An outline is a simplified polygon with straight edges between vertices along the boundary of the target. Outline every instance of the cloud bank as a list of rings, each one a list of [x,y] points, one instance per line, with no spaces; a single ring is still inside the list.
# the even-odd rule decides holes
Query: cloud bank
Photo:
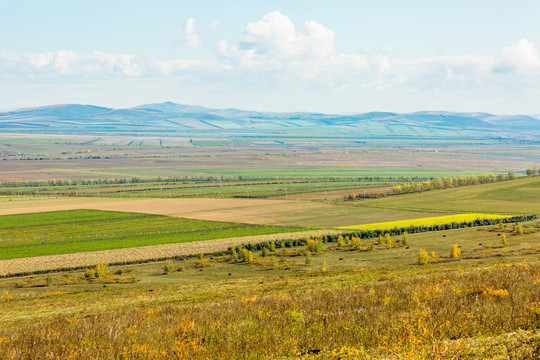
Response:
[[[324,25],[313,21],[307,21],[298,27],[287,16],[276,11],[264,15],[260,20],[248,23],[244,31],[234,41],[223,39],[211,44],[202,41],[195,27],[195,18],[189,18],[184,24],[183,46],[198,51],[211,51],[214,55],[213,59],[183,58],[162,59],[149,56],[138,56],[127,54],[109,54],[96,50],[86,53],[77,53],[67,50],[44,53],[20,53],[0,52],[0,78],[21,81],[49,80],[72,82],[94,80],[137,79],[182,79],[182,83],[202,85],[220,83],[233,88],[237,86],[277,89],[291,85],[314,89],[342,93],[371,90],[376,91],[466,91],[471,89],[540,87],[540,54],[534,43],[524,38],[501,49],[500,54],[493,57],[476,54],[431,57],[403,58],[393,57],[391,51],[352,53],[340,52],[335,43],[336,34]],[[215,31],[219,26],[219,21],[214,21],[206,26],[206,31]]]

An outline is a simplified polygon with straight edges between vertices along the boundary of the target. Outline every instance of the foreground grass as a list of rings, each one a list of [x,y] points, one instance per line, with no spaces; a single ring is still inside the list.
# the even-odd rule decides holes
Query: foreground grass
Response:
[[[524,225],[525,235],[513,235],[510,226],[502,230],[496,226],[409,235],[410,247],[387,248],[379,244],[374,251],[359,251],[350,246],[327,244],[324,253],[312,254],[312,263],[307,264],[305,249],[284,249],[264,258],[257,252],[253,264],[222,258],[170,262],[171,274],[165,276],[162,263],[117,268],[118,273],[102,279],[85,279],[81,272],[1,280],[0,285],[4,292],[0,304],[0,357],[7,359],[132,359],[301,358],[353,359],[358,358],[508,358],[533,358],[540,347],[540,271],[538,222]],[[420,247],[434,253],[426,266],[415,265],[417,251]],[[449,258],[450,243],[462,243],[463,256],[458,259]],[[508,246],[501,246],[499,234],[508,235]],[[320,271],[325,263],[328,271]]]
[[[512,343],[499,337],[516,330],[533,332],[539,324],[540,308],[540,264],[497,265],[481,269],[460,269],[442,275],[435,273],[398,278],[382,277],[373,282],[371,273],[336,273],[312,275],[325,286],[306,291],[293,291],[306,277],[288,277],[260,282],[250,281],[217,285],[212,294],[197,294],[192,298],[163,299],[160,289],[156,295],[147,292],[153,289],[140,289],[139,304],[123,306],[116,311],[82,316],[76,313],[35,321],[20,327],[0,330],[0,355],[5,359],[166,358],[170,359],[187,358],[297,358],[303,356],[318,358],[364,358],[370,355],[376,358],[400,357],[417,358],[471,358],[504,355]],[[477,347],[478,340],[487,337],[497,337],[488,347]],[[227,289],[238,291],[241,295],[226,299]],[[60,301],[72,302],[69,297],[50,295]],[[287,287],[287,291],[275,291],[278,284]],[[106,292],[101,294],[111,301],[115,296]],[[526,341],[517,347],[526,352]],[[343,283],[336,288],[329,283]]]
[[[58,254],[63,254],[154,245],[236,237],[299,231],[303,228],[254,225],[236,223],[189,219],[145,214],[90,210],[70,210],[62,211],[0,216],[0,259],[8,259]]]

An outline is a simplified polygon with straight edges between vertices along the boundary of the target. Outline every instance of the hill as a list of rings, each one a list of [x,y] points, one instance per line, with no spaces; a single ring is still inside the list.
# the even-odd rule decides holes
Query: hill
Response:
[[[230,135],[255,135],[259,136],[278,135],[296,136],[379,137],[436,137],[464,138],[506,137],[525,138],[540,136],[540,120],[531,116],[521,115],[506,116],[483,113],[459,113],[436,111],[426,111],[402,114],[387,112],[374,112],[348,115],[301,112],[282,113],[249,111],[238,109],[217,109],[166,102],[155,104],[147,104],[125,109],[115,109],[90,105],[68,104],[23,109],[0,113],[0,132],[11,132],[99,134],[184,135],[199,133]]]

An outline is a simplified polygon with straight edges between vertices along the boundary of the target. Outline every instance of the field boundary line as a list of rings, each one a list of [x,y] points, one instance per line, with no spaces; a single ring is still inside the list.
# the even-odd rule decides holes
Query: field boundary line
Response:
[[[167,244],[94,251],[11,259],[0,260],[0,277],[9,277],[60,271],[83,269],[102,263],[107,263],[114,265],[131,264],[165,260],[176,258],[189,257],[201,253],[209,254],[227,251],[229,247],[249,243],[257,243],[267,241],[290,240],[329,235],[335,235],[346,233],[346,229],[325,229],[320,230],[248,236]]]

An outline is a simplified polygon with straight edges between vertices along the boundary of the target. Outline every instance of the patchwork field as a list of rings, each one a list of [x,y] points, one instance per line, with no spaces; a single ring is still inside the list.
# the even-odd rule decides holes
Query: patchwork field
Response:
[[[440,215],[436,212],[429,212],[407,211],[392,209],[376,209],[358,206],[350,206],[313,201],[291,200],[237,199],[127,199],[83,198],[54,198],[12,199],[5,198],[0,200],[0,214],[12,214],[79,209],[90,209],[112,211],[129,211],[141,213],[165,215],[215,221],[239,222],[252,224],[285,225],[317,228],[342,226],[363,223],[378,222],[388,220],[399,220]]]
[[[113,249],[207,240],[292,232],[306,230],[302,228],[284,227],[264,225],[249,225],[237,223],[219,222],[134,213],[87,210],[73,210],[69,211],[47,212],[0,216],[0,259],[6,259]]]

